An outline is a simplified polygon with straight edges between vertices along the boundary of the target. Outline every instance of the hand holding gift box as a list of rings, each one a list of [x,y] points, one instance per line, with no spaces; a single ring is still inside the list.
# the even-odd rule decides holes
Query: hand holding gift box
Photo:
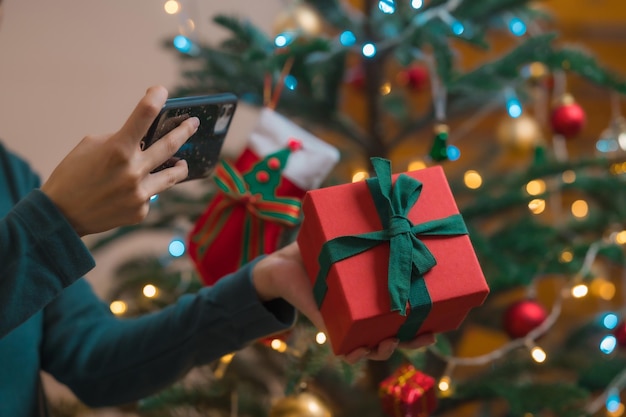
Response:
[[[436,167],[392,176],[390,162],[380,158],[372,158],[377,176],[366,181],[309,191],[303,201],[304,220],[298,238],[305,267],[314,284],[314,292],[327,328],[329,338],[335,354],[341,355],[362,347],[374,348],[381,340],[397,337],[402,341],[410,340],[423,333],[436,333],[457,329],[471,309],[483,303],[489,291],[463,222],[441,167]]]

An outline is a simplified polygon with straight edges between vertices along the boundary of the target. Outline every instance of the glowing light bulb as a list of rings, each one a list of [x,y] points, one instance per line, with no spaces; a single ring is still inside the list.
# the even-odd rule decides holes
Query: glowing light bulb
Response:
[[[626,245],[626,230],[622,230],[622,231],[615,234],[615,243],[617,243],[619,245]]]
[[[517,118],[522,115],[523,111],[523,109],[521,103],[517,97],[510,97],[507,101],[507,111],[510,117],[515,118]]]
[[[610,166],[610,172],[614,175],[619,175],[624,173],[624,170],[621,164],[619,163],[615,163]]]
[[[186,249],[185,246],[185,242],[180,239],[174,239],[169,243],[168,250],[169,254],[174,257],[179,257],[183,255],[184,254]]]
[[[279,352],[284,353],[287,349],[287,344],[281,340],[279,339],[273,339],[270,344],[271,348]]]
[[[381,11],[386,14],[392,14],[394,13],[396,9],[394,0],[379,0],[378,6]]]
[[[322,332],[318,332],[316,335],[315,339],[317,343],[321,345],[327,342],[327,338],[326,334]]]
[[[460,149],[457,147],[453,145],[448,145],[446,149],[446,153],[449,161],[455,161],[459,159],[461,155]]]
[[[390,94],[392,90],[391,84],[390,82],[386,82],[380,87],[380,91],[381,95],[386,95]]]
[[[623,409],[621,402],[619,391],[615,388],[613,388],[607,393],[606,404],[607,411],[614,413],[620,409],[620,405]]]
[[[625,407],[623,403],[619,402],[615,404],[617,405],[610,404],[610,410],[608,405],[607,408],[607,412],[606,416],[609,417],[622,417],[624,413],[625,409]]]
[[[292,75],[290,74],[286,76],[284,82],[286,88],[292,91],[293,91],[297,88],[298,82],[296,78]]]
[[[615,329],[619,322],[619,318],[616,314],[612,313],[607,313],[602,319],[602,324],[606,329],[610,330]]]
[[[614,350],[617,345],[617,340],[615,336],[611,335],[606,335],[601,341],[599,347],[601,352],[607,355],[611,354]]]
[[[598,277],[593,280],[590,285],[590,292],[594,295],[604,300],[608,301],[613,299],[616,293],[616,288],[614,284],[610,281],[604,278]]]
[[[286,32],[280,34],[275,37],[274,42],[275,46],[279,48],[285,47],[293,42],[294,38],[295,37],[291,34]]]
[[[614,152],[618,150],[619,150],[619,146],[617,142],[613,140],[607,139],[601,139],[596,142],[596,148],[599,152],[604,153]]]
[[[363,180],[369,177],[369,174],[365,171],[358,171],[354,173],[352,178],[352,182],[358,182]]]
[[[574,171],[570,170],[567,170],[562,173],[562,179],[564,183],[570,184],[576,181],[576,174]]]
[[[536,215],[544,212],[546,207],[546,203],[545,200],[541,199],[533,199],[528,203],[528,207],[531,212]]]
[[[578,284],[572,288],[571,293],[574,298],[581,298],[585,297],[588,293],[589,290],[587,285],[583,284]]]
[[[571,211],[574,216],[578,218],[583,218],[587,216],[589,211],[588,205],[586,201],[582,200],[578,200],[574,202],[573,202],[571,206]]]
[[[530,195],[534,195],[532,196],[538,195],[544,193],[546,189],[546,185],[544,181],[542,180],[532,180],[527,183],[526,188],[526,192]]]
[[[376,55],[377,51],[376,46],[372,43],[366,43],[362,48],[362,53],[365,57],[370,58],[374,57]]]
[[[423,0],[412,0],[411,3],[411,7],[414,9],[419,9],[423,7]]]
[[[158,289],[153,285],[152,284],[148,284],[143,287],[143,288],[142,292],[144,296],[148,298],[152,298],[156,297],[158,293]]]
[[[116,315],[120,315],[124,314],[127,310],[127,305],[124,301],[118,300],[111,302],[109,307],[112,313]]]
[[[469,170],[465,172],[464,177],[464,183],[468,188],[473,189],[477,189],[481,187],[482,183],[482,178],[480,174],[476,171],[474,170]]]
[[[531,356],[535,362],[539,363],[543,363],[547,358],[547,356],[544,350],[537,346],[536,346],[531,349]]]
[[[171,15],[176,14],[180,11],[181,7],[179,2],[175,0],[169,0],[164,3],[164,9],[166,13]]]
[[[356,37],[353,32],[349,31],[345,31],[340,34],[339,39],[340,43],[344,46],[348,47],[354,45],[356,42]]]
[[[509,20],[509,24],[508,24],[510,32],[516,36],[523,36],[526,32],[527,28],[525,22],[520,19],[516,17],[514,17]]]
[[[450,377],[446,376],[443,376],[439,381],[438,385],[439,391],[444,392],[446,392],[450,390],[451,385],[451,381]]]
[[[191,40],[185,36],[183,35],[178,35],[174,38],[173,43],[174,47],[179,51],[183,53],[190,53],[193,49],[193,44]]]
[[[573,259],[573,253],[569,250],[563,250],[560,255],[559,260],[562,263],[568,263],[572,261]]]
[[[464,33],[465,29],[464,25],[459,21],[458,20],[454,20],[451,25],[451,28],[454,34],[458,36],[462,35]]]

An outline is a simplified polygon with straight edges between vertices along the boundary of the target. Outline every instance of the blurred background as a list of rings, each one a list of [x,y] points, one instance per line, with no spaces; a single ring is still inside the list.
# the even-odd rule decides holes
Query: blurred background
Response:
[[[120,127],[148,86],[160,83],[173,91],[183,83],[181,60],[173,49],[164,44],[179,32],[181,22],[190,17],[196,23],[195,34],[204,42],[216,45],[227,33],[211,21],[216,14],[232,15],[247,19],[273,37],[285,26],[285,11],[294,3],[288,0],[255,2],[236,0],[225,2],[186,1],[183,15],[166,13],[163,1],[146,0],[94,2],[3,0],[4,15],[0,30],[0,137],[9,148],[24,156],[45,179],[60,160],[84,135],[112,132]],[[572,45],[594,56],[598,64],[620,74],[626,74],[626,4],[621,0],[546,0],[532,3],[552,16],[552,27],[558,31],[558,45]],[[458,162],[444,161],[445,169],[451,180],[460,180],[468,168],[489,168],[493,173],[516,167],[523,171],[531,156],[527,142],[529,131],[520,126],[511,134],[506,108],[501,108],[466,118],[450,118],[451,133],[463,157]],[[576,138],[567,142],[568,157],[572,160],[597,154],[599,136],[623,109],[623,98],[604,86],[595,85],[579,76],[567,79],[567,89],[585,111],[586,120]],[[122,239],[97,253],[98,268],[88,275],[99,293],[105,298],[114,284],[110,279],[123,256],[128,258],[137,247],[153,247],[158,252],[170,242],[172,233],[148,230],[148,236]],[[479,51],[465,44],[455,44],[455,63],[461,71],[468,71],[507,52],[513,43],[509,37],[490,37],[490,49]],[[241,103],[227,139],[225,156],[237,156],[258,118],[258,108]],[[476,327],[457,339],[464,355],[472,356],[506,344],[509,339],[482,327]],[[426,154],[431,144],[432,128],[416,133],[421,140],[401,144],[388,155],[401,169],[418,155]],[[366,160],[351,154],[349,146],[341,148],[343,158],[333,177],[335,182],[350,180],[353,175],[367,170]],[[358,113],[365,102],[357,79],[348,79],[343,107]],[[565,316],[575,322],[597,310],[598,305],[586,303],[584,309],[574,306],[565,309]],[[47,389],[53,399],[73,399],[69,392],[46,376]],[[125,414],[123,410],[86,411],[81,409],[80,416],[116,416]],[[623,305],[623,291],[619,285],[611,308]],[[535,414],[480,413],[472,409],[463,415],[522,415],[530,417]],[[535,115],[543,128],[549,123],[535,107]],[[320,133],[328,133],[328,140],[336,145],[340,141],[322,126]],[[521,144],[524,152],[501,152],[499,148],[514,148]],[[472,195],[460,195],[460,203],[471,204]],[[364,2],[349,0],[350,7],[362,8]],[[416,97],[416,106],[433,98]],[[417,81],[429,86],[433,78],[427,77]],[[543,300],[552,300],[554,291],[548,290]],[[276,416],[306,416],[302,414],[274,414]],[[623,189],[615,189],[616,196],[623,196]],[[362,113],[355,118],[366,124]],[[459,370],[461,379],[470,375]],[[599,310],[609,308],[604,303]]]

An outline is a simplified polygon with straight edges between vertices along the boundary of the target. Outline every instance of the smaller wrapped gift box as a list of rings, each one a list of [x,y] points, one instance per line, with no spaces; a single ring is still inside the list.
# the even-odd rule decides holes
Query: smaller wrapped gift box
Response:
[[[392,176],[389,161],[378,158],[372,158],[378,176],[365,181],[308,191],[303,200],[304,219],[297,238],[306,270],[314,285],[314,292],[327,328],[328,336],[335,354],[344,355],[360,347],[374,348],[385,339],[398,337],[402,340],[409,340],[422,333],[437,333],[457,329],[471,309],[483,303],[489,290],[442,168],[438,166]],[[352,253],[345,257],[346,250]]]
[[[410,364],[404,364],[391,375],[380,383],[379,390],[379,395],[383,411],[390,417],[428,417],[434,412],[437,406],[437,399],[434,378],[419,371]]]

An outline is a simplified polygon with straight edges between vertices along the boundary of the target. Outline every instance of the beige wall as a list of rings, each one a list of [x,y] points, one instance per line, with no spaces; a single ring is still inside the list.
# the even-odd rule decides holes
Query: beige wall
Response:
[[[0,136],[9,147],[27,157],[37,171],[46,177],[66,153],[87,133],[107,133],[118,129],[147,87],[154,83],[172,87],[179,77],[177,60],[172,52],[161,47],[162,39],[177,33],[180,17],[165,14],[163,7],[164,0],[54,0],[3,0],[4,17],[0,27]],[[216,39],[223,32],[210,21],[216,13],[233,13],[248,17],[262,27],[268,29],[282,4],[281,0],[252,1],[246,0],[213,1],[209,0],[180,0],[197,24],[201,39]],[[237,133],[246,121],[241,121],[234,126],[233,134]]]

